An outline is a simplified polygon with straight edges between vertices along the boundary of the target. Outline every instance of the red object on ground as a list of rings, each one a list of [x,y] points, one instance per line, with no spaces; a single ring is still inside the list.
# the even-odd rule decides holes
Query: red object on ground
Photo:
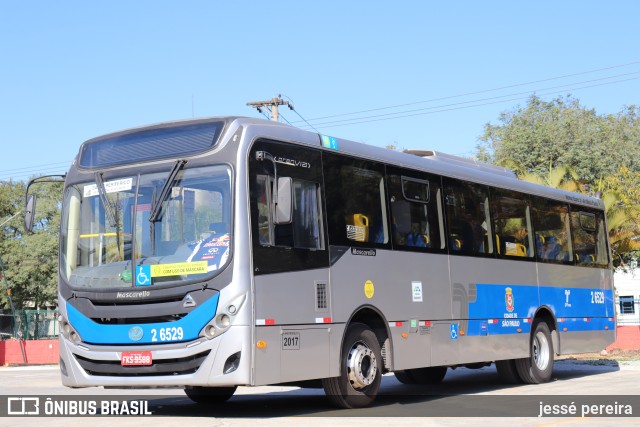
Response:
[[[636,325],[632,326],[617,326],[617,338],[615,342],[606,348],[607,351],[614,350],[614,349],[621,350],[640,350],[640,325]]]
[[[59,363],[59,345],[58,340],[31,340],[21,341],[13,339],[9,340],[0,341],[0,366],[7,365],[21,365],[28,364],[32,365],[39,364],[55,364]],[[23,357],[21,346],[23,346],[26,363]]]

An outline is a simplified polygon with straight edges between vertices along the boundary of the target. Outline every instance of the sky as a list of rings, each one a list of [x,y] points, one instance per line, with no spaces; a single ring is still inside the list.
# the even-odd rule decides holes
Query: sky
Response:
[[[320,133],[383,147],[392,144],[401,149],[430,149],[471,157],[487,123],[499,124],[500,113],[524,106],[533,93],[545,100],[570,95],[600,114],[617,114],[627,105],[640,105],[640,1],[543,0],[533,1],[333,1],[141,1],[26,1],[0,1],[0,180],[24,180],[35,174],[63,173],[72,162],[81,143],[96,136],[136,126],[186,118],[231,115],[263,117],[245,103],[281,95],[292,102],[296,111],[282,110],[282,116],[293,125],[310,129],[301,116]]]

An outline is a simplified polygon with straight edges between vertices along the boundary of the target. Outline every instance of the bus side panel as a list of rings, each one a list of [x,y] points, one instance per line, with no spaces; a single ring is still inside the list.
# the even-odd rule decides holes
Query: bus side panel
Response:
[[[438,352],[450,345],[451,341],[458,341],[459,349],[458,363],[468,363],[527,357],[529,353],[529,335],[531,323],[527,319],[531,317],[539,305],[537,282],[536,263],[526,261],[479,258],[463,256],[450,256],[451,270],[453,319],[451,323],[457,328],[456,333],[434,344],[433,352]]]
[[[374,256],[354,255],[349,249],[332,266],[330,275],[333,305],[333,322],[347,322],[359,307],[372,306],[380,312],[387,323],[393,350],[393,369],[407,369],[427,366],[431,365],[431,345],[435,328],[433,322],[439,319],[449,319],[451,315],[451,293],[449,285],[447,254],[431,254],[403,251],[391,251],[377,249]]]
[[[317,283],[327,284],[328,272],[325,268],[294,272],[255,276],[255,301],[256,341],[264,341],[267,347],[255,350],[256,384],[267,384],[330,377],[329,360],[339,360],[339,349],[332,348],[330,344],[333,331],[329,323],[331,318],[331,303],[328,299],[326,308],[318,306]]]
[[[538,267],[540,288],[541,304],[550,308],[556,320],[559,334],[560,348],[555,350],[561,354],[592,352],[599,352],[615,340],[615,312],[613,302],[614,297],[611,271],[607,269],[576,267],[540,263]]]

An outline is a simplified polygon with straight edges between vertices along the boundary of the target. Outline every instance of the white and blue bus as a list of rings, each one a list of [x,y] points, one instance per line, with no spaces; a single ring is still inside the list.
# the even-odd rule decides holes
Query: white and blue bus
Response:
[[[59,275],[60,366],[63,384],[73,387],[181,387],[195,402],[223,402],[239,387],[319,380],[331,400],[340,407],[363,407],[375,400],[383,374],[393,372],[402,383],[437,383],[445,377],[448,367],[495,365],[505,380],[539,384],[551,378],[555,355],[599,351],[615,340],[612,275],[603,202],[598,199],[523,182],[505,169],[431,151],[396,152],[314,133],[267,121],[232,116],[165,123],[108,134],[85,142],[66,176],[61,227]]]

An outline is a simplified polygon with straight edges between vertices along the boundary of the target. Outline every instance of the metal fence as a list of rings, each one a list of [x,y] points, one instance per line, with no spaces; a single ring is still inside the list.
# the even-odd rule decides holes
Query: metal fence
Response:
[[[56,311],[52,310],[16,310],[15,313],[10,310],[0,310],[0,340],[4,340],[12,338],[29,340],[48,339],[55,339],[58,335],[58,323],[56,317]]]

